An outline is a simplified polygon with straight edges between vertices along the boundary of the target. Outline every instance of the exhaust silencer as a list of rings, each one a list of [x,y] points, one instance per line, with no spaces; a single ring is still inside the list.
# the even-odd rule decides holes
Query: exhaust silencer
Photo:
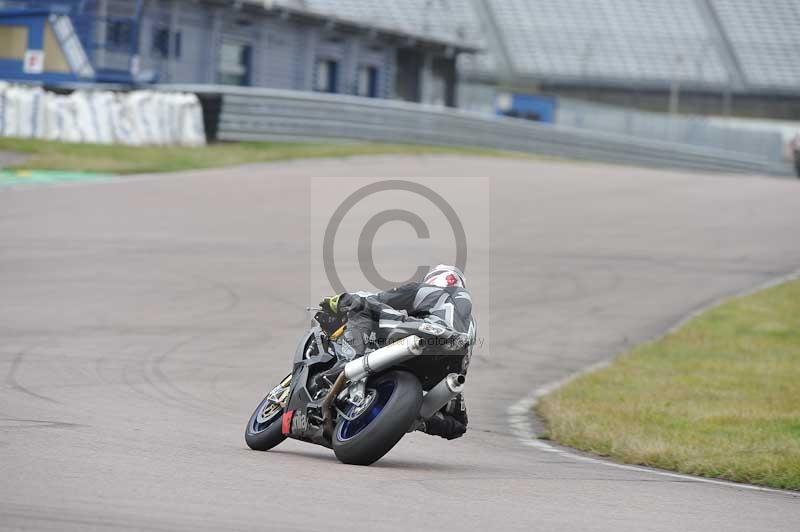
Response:
[[[463,391],[465,380],[465,376],[461,374],[451,373],[425,394],[420,411],[420,417],[427,420],[448,403],[452,399]]]
[[[366,355],[347,363],[344,368],[344,376],[351,381],[357,381],[373,373],[387,369],[421,354],[424,347],[424,341],[416,335],[412,335],[374,351]]]

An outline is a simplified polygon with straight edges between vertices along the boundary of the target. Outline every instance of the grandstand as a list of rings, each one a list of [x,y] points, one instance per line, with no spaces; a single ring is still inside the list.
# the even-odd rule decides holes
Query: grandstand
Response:
[[[723,84],[729,81],[717,41],[701,15],[694,0],[671,0],[667,2],[653,2],[637,0],[598,0],[594,2],[573,2],[561,0],[490,0],[496,23],[501,30],[507,55],[517,77],[554,80],[587,79],[612,82],[634,80],[643,83],[663,83],[674,79],[701,84]]]
[[[451,105],[458,101],[462,107],[492,109],[498,90],[521,94],[546,94],[656,110],[800,119],[800,0],[402,0],[0,0],[1,9],[44,7],[69,16],[100,81],[216,82],[306,90],[321,90]]]
[[[407,0],[401,3],[386,0],[295,0],[314,10],[372,23],[464,41],[486,49],[485,53],[459,57],[459,70],[466,94],[498,85],[521,92],[545,92],[666,111],[671,91],[681,90],[681,111],[721,113],[732,109],[734,113],[800,119],[800,0],[772,0],[765,2],[738,0]]]
[[[761,89],[785,89],[791,91],[800,91],[800,0],[772,0],[768,2],[743,2],[739,0],[711,0],[710,4],[726,33],[727,37],[747,84],[751,87]]]
[[[665,111],[672,105],[684,112],[757,116],[800,119],[800,0],[772,0],[768,2],[751,2],[739,0],[509,0],[486,0],[484,28],[499,35],[495,40],[487,39],[491,54],[501,56],[494,64],[508,64],[507,71],[487,72],[470,68],[469,62],[464,62],[463,78],[474,81],[499,83],[522,92],[537,91],[647,109]]]

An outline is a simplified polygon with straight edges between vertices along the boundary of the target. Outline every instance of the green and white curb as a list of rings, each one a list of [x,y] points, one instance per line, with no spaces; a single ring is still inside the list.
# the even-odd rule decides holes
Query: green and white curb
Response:
[[[100,181],[106,180],[116,177],[112,174],[107,174],[92,172],[58,171],[57,170],[0,170],[0,188],[47,184],[57,184],[81,182]]]

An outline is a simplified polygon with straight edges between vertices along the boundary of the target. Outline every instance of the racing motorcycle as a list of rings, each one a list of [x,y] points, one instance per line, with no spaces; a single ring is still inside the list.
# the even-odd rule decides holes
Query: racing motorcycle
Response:
[[[288,437],[331,448],[340,462],[366,466],[378,460],[391,450],[405,434],[423,427],[424,422],[445,406],[463,390],[471,345],[474,341],[475,321],[467,334],[427,320],[410,318],[381,341],[373,334],[363,356],[359,356],[343,337],[347,321],[320,310],[314,315],[311,328],[297,344],[291,373],[266,395],[250,417],[245,432],[246,443],[251,449],[265,451],[275,447]]]

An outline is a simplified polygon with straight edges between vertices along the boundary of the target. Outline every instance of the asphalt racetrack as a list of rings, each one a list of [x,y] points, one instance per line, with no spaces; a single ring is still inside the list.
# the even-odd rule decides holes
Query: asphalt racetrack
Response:
[[[657,335],[695,308],[800,268],[800,180],[686,174],[633,168],[515,159],[432,157],[382,157],[283,163],[94,183],[0,189],[0,530],[399,530],[794,531],[800,530],[800,498],[782,493],[754,491],[583,462],[523,445],[508,426],[508,408],[532,390]],[[295,342],[307,323],[309,178],[434,176],[488,176],[491,180],[491,301],[476,301],[476,310],[490,317],[491,345],[472,361],[467,385],[470,431],[454,443],[417,433],[407,436],[383,460],[368,468],[341,465],[328,449],[288,440],[268,454],[246,449],[242,428],[261,396],[288,371]],[[413,255],[415,240],[394,243],[399,254]]]

